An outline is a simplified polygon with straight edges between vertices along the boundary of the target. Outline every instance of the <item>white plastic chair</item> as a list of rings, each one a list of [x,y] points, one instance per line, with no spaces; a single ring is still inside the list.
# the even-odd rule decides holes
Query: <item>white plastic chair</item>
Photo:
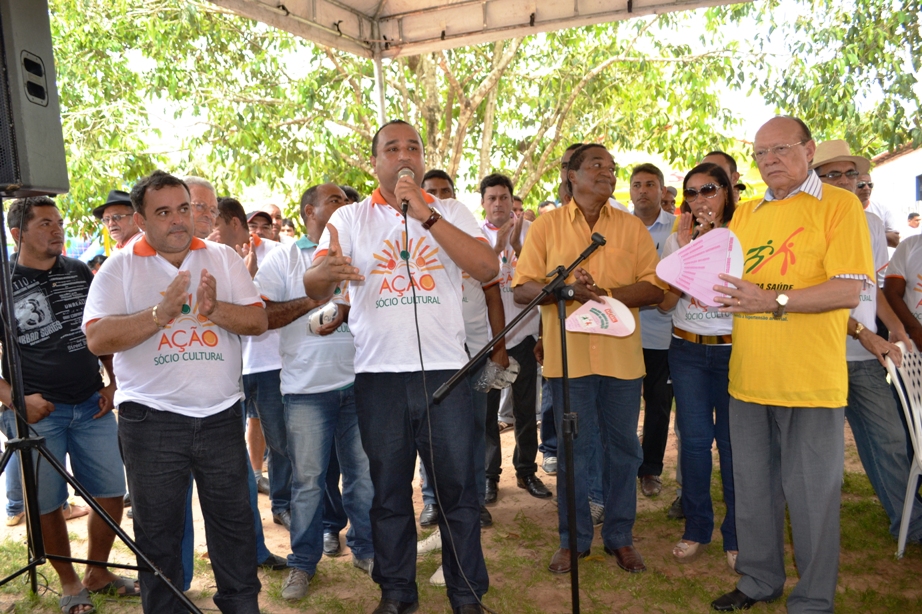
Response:
[[[895,385],[909,430],[914,453],[906,491],[898,541],[897,558],[902,558],[906,544],[909,518],[915,501],[919,477],[922,473],[922,352],[916,351],[908,353],[904,343],[897,343],[902,353],[902,364],[898,369],[888,356],[886,362],[891,381]]]

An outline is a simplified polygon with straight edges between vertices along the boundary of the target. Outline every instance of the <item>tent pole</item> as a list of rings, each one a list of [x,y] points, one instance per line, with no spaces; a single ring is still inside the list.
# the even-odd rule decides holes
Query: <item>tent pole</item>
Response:
[[[381,55],[380,44],[377,44],[374,51],[374,70],[376,95],[378,106],[378,116],[379,126],[383,125],[386,121],[385,98],[385,87],[383,71],[383,67]]]

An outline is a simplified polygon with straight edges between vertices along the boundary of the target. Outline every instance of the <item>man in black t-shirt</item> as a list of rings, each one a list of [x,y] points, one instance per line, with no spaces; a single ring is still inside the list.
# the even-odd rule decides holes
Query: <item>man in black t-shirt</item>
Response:
[[[125,488],[124,471],[117,445],[117,425],[112,410],[115,384],[104,387],[96,357],[89,351],[81,326],[84,306],[93,274],[83,262],[60,255],[64,246],[63,220],[53,200],[44,196],[13,201],[7,218],[18,249],[11,262],[13,296],[27,419],[37,436],[44,437],[48,448],[63,465],[68,453],[75,476],[117,523],[121,518]],[[136,581],[115,576],[106,567],[88,566],[82,582],[70,562],[50,561],[62,583],[61,608],[67,614],[78,614],[93,610],[87,592],[105,591],[121,595],[139,594]],[[38,461],[39,505],[46,552],[69,558],[70,546],[62,507],[68,495],[66,482],[45,461]],[[115,534],[94,511],[88,518],[88,560],[107,561]],[[13,405],[8,373],[4,370],[0,385],[0,400],[6,408]],[[111,356],[103,359],[111,377]]]

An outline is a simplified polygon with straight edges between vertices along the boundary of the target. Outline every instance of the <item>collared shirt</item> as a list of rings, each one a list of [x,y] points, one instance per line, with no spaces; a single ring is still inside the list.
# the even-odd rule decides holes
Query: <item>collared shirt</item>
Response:
[[[805,192],[818,200],[822,198],[823,184],[821,180],[814,170],[808,171],[807,177],[803,183],[796,187],[793,191],[789,193],[785,200],[791,198],[801,192]],[[771,188],[768,188],[762,200],[765,202],[778,200]],[[761,202],[756,205],[756,210],[761,204]]]
[[[546,273],[560,265],[569,266],[590,243],[592,233],[601,233],[608,241],[580,265],[588,272],[599,287],[608,289],[622,287],[643,281],[665,289],[666,285],[654,275],[658,259],[654,242],[642,222],[632,215],[611,207],[603,207],[592,230],[575,201],[567,205],[544,214],[533,223],[519,259],[513,282],[514,287],[532,281],[545,285],[549,280]],[[600,375],[634,380],[645,375],[639,323],[633,334],[622,338],[605,335],[567,332],[569,376],[574,377]],[[555,304],[541,306],[545,358],[544,372],[547,377],[562,377],[562,370],[559,323]],[[567,306],[568,316],[582,305],[572,300]],[[638,316],[636,308],[631,308],[636,321]],[[568,283],[574,282],[572,275]]]
[[[672,334],[672,312],[661,312],[656,306],[646,306],[639,309],[642,334],[642,345],[643,349],[662,350],[668,350],[671,342]],[[663,250],[677,220],[677,216],[660,209],[657,219],[647,229],[654,241],[658,257],[662,257]]]

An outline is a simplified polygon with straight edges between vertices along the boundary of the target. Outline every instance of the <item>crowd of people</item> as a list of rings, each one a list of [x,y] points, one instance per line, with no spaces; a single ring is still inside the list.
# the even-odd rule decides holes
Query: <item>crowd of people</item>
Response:
[[[188,590],[192,577],[192,484],[197,489],[216,586],[214,602],[222,612],[258,614],[259,569],[287,570],[280,597],[293,602],[306,598],[322,557],[342,554],[342,529],[354,565],[381,587],[375,614],[405,614],[419,609],[416,555],[441,549],[442,565],[429,581],[445,586],[454,613],[481,612],[490,581],[480,541],[499,496],[501,420],[513,425],[515,485],[539,500],[555,496],[537,474],[556,475],[559,545],[547,565],[550,573],[568,573],[573,559],[589,556],[598,525],[603,551],[628,573],[648,569],[634,542],[638,495],[659,497],[673,404],[679,492],[667,513],[685,524],[670,555],[682,565],[699,559],[715,536],[711,453],[716,441],[725,512],[720,524],[723,558],[740,577],[736,587],[711,603],[716,611],[745,609],[783,594],[785,509],[789,513],[799,580],[786,599],[789,612],[832,612],[836,593],[845,420],[849,421],[865,471],[898,536],[912,451],[883,365],[901,360],[900,345],[922,347],[922,312],[915,279],[922,279],[922,236],[901,239],[896,225],[873,212],[869,160],[851,154],[845,141],[816,142],[800,119],[776,116],[755,133],[752,156],[768,188],[763,198],[742,200],[736,161],[723,151],[710,151],[685,175],[681,191],[666,186],[661,169],[646,162],[630,169],[631,210],[614,199],[617,165],[604,143],[573,143],[561,157],[558,197],[526,211],[509,177],[495,172],[479,181],[483,223],[456,199],[454,179],[442,170],[426,169],[420,133],[405,121],[390,121],[376,132],[369,151],[379,186],[365,199],[348,186],[326,183],[308,187],[299,203],[303,237],[275,205],[248,214],[237,199],[219,196],[208,180],[156,171],[93,209],[116,246],[96,270],[63,255],[64,219],[48,196],[16,200],[7,217],[17,249],[11,264],[27,421],[117,523],[130,504],[136,543],[178,590]],[[723,276],[710,304],[674,288],[655,275],[658,262],[718,228],[729,228],[740,239],[745,260],[742,277]],[[552,294],[524,315],[557,266],[570,264],[590,243],[594,232],[607,240],[573,272],[567,313],[610,296],[632,310],[637,330],[625,337],[566,331],[566,357]],[[71,563],[55,559],[64,614],[92,613],[91,592],[140,597],[145,612],[183,612],[173,590],[147,569],[135,581],[93,563],[81,577]],[[67,485],[46,463],[39,463],[39,510],[47,552],[69,556]],[[266,549],[257,493],[268,494],[273,522],[289,531],[291,553],[282,558]],[[106,562],[115,535],[92,510],[88,519],[88,559]],[[519,315],[519,321],[437,405],[431,395]],[[566,405],[579,418],[571,465],[558,450]],[[23,518],[16,472],[7,472],[9,525]],[[918,497],[909,522],[909,540],[922,542],[922,503]],[[575,487],[576,543],[571,543],[566,486]],[[412,494],[418,465],[424,506],[417,517]],[[0,403],[12,407],[10,375],[3,371]],[[14,436],[12,411],[2,412],[5,434]],[[419,542],[417,524],[437,531]]]

